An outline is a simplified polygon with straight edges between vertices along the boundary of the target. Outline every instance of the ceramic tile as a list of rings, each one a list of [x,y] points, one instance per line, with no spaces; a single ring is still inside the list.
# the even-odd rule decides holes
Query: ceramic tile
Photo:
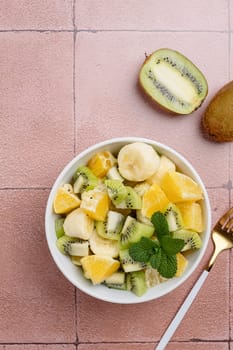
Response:
[[[229,22],[231,23],[229,23],[231,31],[233,31],[233,22],[232,18],[233,10],[233,1],[231,0],[229,0]]]
[[[135,344],[132,342],[128,343],[118,343],[96,344],[82,344],[78,345],[78,349],[76,350],[110,350],[108,349],[117,350],[154,350],[154,348],[155,344],[139,343]]]
[[[216,144],[204,138],[200,126],[203,113],[210,99],[219,87],[228,79],[228,68],[222,64],[228,54],[228,39],[225,33],[136,33],[132,32],[122,33],[118,32],[108,33],[78,33],[76,44],[76,101],[78,101],[76,108],[77,152],[96,142],[113,137],[122,136],[141,136],[151,138],[166,144],[174,148],[189,160],[194,166],[207,186],[222,186],[228,182],[228,144]],[[209,84],[209,94],[201,108],[191,115],[187,116],[169,116],[147,102],[138,89],[137,82],[139,69],[145,57],[144,52],[148,54],[156,49],[164,46],[176,49],[190,58],[204,72]],[[220,49],[216,52],[217,44]],[[204,48],[208,46],[208,51]],[[209,61],[211,56],[211,65]],[[226,171],[222,171],[226,167]]]
[[[205,349],[212,350],[228,350],[228,344],[223,342],[194,342],[184,343],[186,342],[178,343],[180,342],[174,343],[176,342],[168,344],[168,345],[166,349],[169,350],[180,350],[182,345],[182,350],[207,350]]]
[[[73,28],[73,0],[48,0],[50,1],[44,0],[37,1],[35,0],[15,0],[8,1],[0,0],[0,7],[1,8],[0,15],[0,30],[10,30],[14,29],[21,30],[29,29],[38,30],[46,30],[50,29],[55,30],[67,29],[72,30]]]
[[[158,0],[147,0],[143,1],[137,0],[132,0],[128,1],[120,0],[116,1],[112,0],[100,0],[95,2],[91,0],[79,0],[76,4],[76,24],[79,29],[92,29],[101,30],[105,29],[122,30],[192,30],[196,31],[205,30],[228,30],[228,5],[227,1],[215,0],[214,1],[208,0],[204,2],[200,0],[196,0],[190,7],[185,0],[177,0],[174,4],[167,0],[162,2]]]
[[[73,157],[73,82],[73,38],[71,33],[32,33],[24,32],[16,33],[0,33],[1,51],[0,56],[0,70],[1,80],[0,93],[1,107],[0,154],[2,169],[0,175],[0,186],[8,188],[50,186],[66,163]]]
[[[230,334],[232,339],[233,337],[233,330],[232,326],[233,322],[233,288],[233,281],[232,283],[233,275],[232,263],[233,261],[233,253],[231,250],[230,259],[230,286],[229,291],[230,297],[229,295],[230,301]],[[231,208],[233,205],[233,192],[231,189]],[[233,349],[233,344],[231,344],[231,349]]]
[[[38,190],[1,190],[0,195],[0,200],[4,205],[1,210],[1,218],[2,240],[0,248],[0,281],[0,343],[70,343],[76,341],[75,318],[75,290],[64,278],[58,270],[49,254],[44,231],[44,212],[48,191]]]
[[[0,350],[76,350],[76,345],[66,344],[49,344],[44,345],[28,344],[14,344],[12,345],[0,345]]]
[[[117,344],[111,343],[113,344],[107,343],[109,344],[82,344],[78,346],[78,350],[109,350],[110,348],[114,350],[150,350],[154,350],[155,348],[155,344],[147,343],[141,343],[137,344],[131,343],[121,343]],[[208,346],[208,350],[228,350],[228,344],[223,342],[216,342],[218,343],[210,342],[191,342],[187,343],[183,342],[182,343],[176,342],[170,342],[167,346],[166,350],[180,350],[182,345],[182,349],[187,350],[206,350]]]

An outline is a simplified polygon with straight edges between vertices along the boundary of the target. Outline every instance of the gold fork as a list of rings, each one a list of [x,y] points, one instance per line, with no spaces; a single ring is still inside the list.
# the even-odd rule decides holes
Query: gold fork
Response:
[[[212,231],[212,237],[214,244],[215,248],[207,267],[202,273],[186,298],[184,302],[176,315],[163,335],[159,343],[155,349],[158,350],[163,350],[175,332],[185,315],[199,291],[207,277],[218,255],[224,250],[229,249],[233,247],[233,206],[220,218],[214,227]]]

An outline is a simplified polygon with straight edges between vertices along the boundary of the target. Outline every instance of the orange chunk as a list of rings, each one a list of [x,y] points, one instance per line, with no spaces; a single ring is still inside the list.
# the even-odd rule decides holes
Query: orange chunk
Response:
[[[155,183],[144,193],[142,200],[142,215],[151,218],[154,212],[159,211],[161,211],[168,205],[169,201],[166,195],[159,185]]]
[[[173,171],[169,171],[163,177],[161,182],[161,186],[163,190],[171,202],[178,203],[176,202],[195,201],[202,199],[203,197],[202,190],[200,186],[190,177],[186,175],[179,172]]]
[[[203,231],[203,227],[202,210],[200,204],[195,202],[185,202],[183,203],[177,203],[177,205],[180,210],[182,216],[184,229],[185,228],[198,232],[202,232]]]
[[[89,256],[84,257],[80,260],[82,267],[83,268],[85,277],[91,280],[93,284],[98,284],[102,282],[107,278],[111,276],[113,273],[117,271],[120,266],[120,262],[108,256],[93,255],[89,255]]]
[[[177,262],[177,270],[176,272],[175,277],[179,277],[182,276],[188,264],[188,261],[183,254],[179,252],[179,253],[176,254]]]
[[[107,193],[105,192],[98,191],[94,190],[89,190],[91,191],[83,192],[82,197],[82,201],[80,206],[86,213],[88,215],[95,220],[100,221],[104,221],[109,210],[110,202],[110,200]]]
[[[56,193],[53,204],[55,214],[64,214],[68,213],[74,209],[78,208],[80,206],[81,200],[72,191],[72,186],[66,183],[63,187],[59,187]]]
[[[101,178],[105,176],[109,170],[109,169],[113,167],[113,166],[116,162],[116,158],[113,156],[111,152],[107,151],[103,151],[95,154],[89,161],[87,165],[89,165],[88,166],[96,176]]]

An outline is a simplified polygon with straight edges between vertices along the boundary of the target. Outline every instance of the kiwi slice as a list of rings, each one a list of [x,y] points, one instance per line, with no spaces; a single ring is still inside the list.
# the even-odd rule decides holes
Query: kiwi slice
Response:
[[[147,267],[147,265],[143,262],[138,262],[133,259],[130,255],[128,249],[123,249],[119,251],[119,255],[121,264],[124,271],[127,272],[138,271],[143,269]]]
[[[154,231],[154,227],[140,222],[138,221],[134,218],[130,216],[127,216],[123,227],[121,232],[120,239],[120,243],[122,248],[128,248],[131,243],[134,243],[139,241],[142,237],[146,237],[150,238],[153,235]]]
[[[102,237],[108,239],[114,240],[118,240],[120,237],[120,233],[124,223],[124,217],[125,216],[120,213],[113,211],[110,210],[107,215],[107,217],[105,221],[97,221],[96,224],[96,229],[98,234]]]
[[[80,166],[76,171],[74,175],[73,176],[74,183],[73,187],[74,189],[74,193],[82,193],[83,191],[87,191],[93,189],[98,185],[99,181],[98,179],[88,167],[84,166]]]
[[[121,180],[115,179],[109,179],[104,181],[107,188],[108,194],[114,205],[117,205],[122,202],[125,198],[127,194],[127,190],[125,186],[123,184]]]
[[[141,198],[132,187],[128,186],[125,186],[126,192],[126,196],[123,201],[116,205],[116,208],[123,209],[141,209],[142,207],[142,200]]]
[[[126,274],[123,272],[119,271],[114,273],[104,281],[104,283],[107,287],[115,289],[124,290],[126,290]]]
[[[63,218],[57,218],[55,221],[55,229],[56,237],[58,238],[62,237],[65,233],[63,226],[65,219]]]
[[[130,285],[131,289],[131,290],[134,294],[138,296],[142,296],[147,290],[146,280],[145,273],[144,271],[136,271],[128,274],[127,278],[129,281],[128,280],[128,285]]]
[[[172,237],[175,238],[183,239],[185,242],[185,244],[182,250],[183,251],[189,250],[192,249],[197,249],[201,248],[202,244],[202,241],[200,236],[197,232],[189,230],[183,229],[181,229],[172,233]]]
[[[74,237],[71,237],[64,235],[63,236],[58,239],[57,238],[56,244],[61,253],[66,254],[64,255],[79,256],[84,256],[88,255],[89,249],[89,245],[88,241],[83,241],[79,239]]]
[[[139,78],[139,83],[143,90],[148,95],[156,102],[165,109],[177,114],[189,114],[200,107],[208,92],[208,85],[204,76],[201,72],[189,59],[178,52],[167,48],[163,48],[156,51],[147,57],[140,71]]]
[[[175,204],[171,203],[169,203],[164,210],[163,213],[167,221],[169,230],[171,232],[176,231],[182,228],[183,226],[183,222],[181,214],[179,209]]]

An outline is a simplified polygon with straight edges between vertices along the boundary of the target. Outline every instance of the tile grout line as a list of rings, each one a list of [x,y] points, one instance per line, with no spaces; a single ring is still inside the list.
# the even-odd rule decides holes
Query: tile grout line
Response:
[[[76,96],[75,83],[76,67],[75,63],[76,59],[75,46],[76,41],[75,22],[76,22],[75,15],[75,10],[76,0],[73,0],[73,40],[73,118],[74,128],[73,143],[74,141],[73,148],[73,152],[75,157],[76,147]]]
[[[76,10],[75,12],[76,4],[76,0],[73,0],[73,19],[72,17],[73,25],[73,75],[73,125],[74,129],[73,142],[73,152],[75,157],[76,147],[76,93],[75,84],[76,66],[75,61],[76,63],[76,55],[75,51],[76,41],[76,20],[75,16]],[[75,344],[76,350],[78,349],[78,304],[77,289],[78,288],[74,287],[75,311],[75,334],[76,342]]]
[[[34,29],[30,28],[20,29],[0,29],[0,33],[17,32],[38,32],[40,33],[49,32],[53,33],[66,32],[70,33],[75,32],[86,32],[90,33],[107,32],[125,32],[150,33],[162,32],[167,33],[165,32],[172,33],[220,33],[225,34],[230,32],[231,34],[233,31],[229,29],[225,30],[209,30],[205,29],[201,30],[185,29],[143,29],[108,29],[110,28],[102,29],[86,29],[82,28],[78,29],[76,27],[72,29]]]

